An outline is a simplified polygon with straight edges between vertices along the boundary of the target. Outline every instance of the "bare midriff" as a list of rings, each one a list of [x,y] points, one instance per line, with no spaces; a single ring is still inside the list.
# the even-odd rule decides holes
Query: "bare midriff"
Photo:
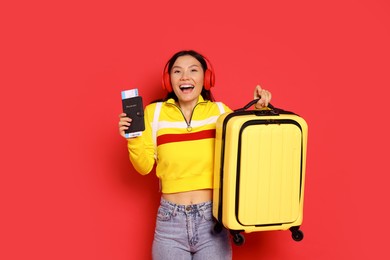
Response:
[[[162,195],[163,199],[176,204],[183,205],[199,204],[200,203],[212,201],[213,194],[213,190],[211,189],[204,189],[202,190],[198,190],[185,192],[175,193],[165,193]]]

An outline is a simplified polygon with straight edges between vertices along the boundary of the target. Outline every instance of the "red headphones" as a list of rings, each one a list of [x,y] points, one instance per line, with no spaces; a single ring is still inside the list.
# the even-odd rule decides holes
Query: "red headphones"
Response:
[[[206,62],[207,66],[207,68],[205,72],[204,73],[204,87],[206,90],[210,90],[211,87],[214,87],[215,81],[215,76],[211,64],[208,60],[207,58],[203,57]],[[162,80],[162,85],[163,89],[168,90],[166,91],[171,92],[173,91],[170,79],[170,77],[168,69],[169,61],[165,66],[164,68]]]

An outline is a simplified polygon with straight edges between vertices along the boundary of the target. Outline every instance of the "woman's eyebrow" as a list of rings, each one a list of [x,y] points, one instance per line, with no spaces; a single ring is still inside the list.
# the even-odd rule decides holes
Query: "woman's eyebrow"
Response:
[[[189,68],[194,67],[201,67],[199,65],[195,64],[191,65],[190,64]],[[176,65],[172,67],[172,69],[176,68],[180,68],[181,70],[182,67],[178,65]]]

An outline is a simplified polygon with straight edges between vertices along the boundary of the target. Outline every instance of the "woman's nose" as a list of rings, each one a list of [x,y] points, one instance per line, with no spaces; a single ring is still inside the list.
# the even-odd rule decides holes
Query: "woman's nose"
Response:
[[[183,70],[183,74],[182,72],[180,79],[183,80],[185,80],[189,78],[188,76],[188,72],[184,71]]]

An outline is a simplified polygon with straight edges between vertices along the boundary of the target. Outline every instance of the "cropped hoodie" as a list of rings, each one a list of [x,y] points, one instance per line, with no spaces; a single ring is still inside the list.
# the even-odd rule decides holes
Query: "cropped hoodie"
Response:
[[[208,101],[199,96],[198,102],[192,112],[191,120],[187,122],[180,108],[176,105],[174,100],[170,99],[162,103],[157,125],[156,139],[154,142],[152,125],[157,102],[146,106],[144,111],[145,129],[141,136],[128,139],[128,145],[129,157],[134,167],[140,174],[145,175],[151,172],[156,162],[156,175],[161,181],[163,193],[173,193],[204,189],[211,189],[213,185],[214,150],[215,134],[215,124],[217,119],[221,113],[221,110],[216,102]],[[225,112],[231,111],[226,105],[219,103]]]

